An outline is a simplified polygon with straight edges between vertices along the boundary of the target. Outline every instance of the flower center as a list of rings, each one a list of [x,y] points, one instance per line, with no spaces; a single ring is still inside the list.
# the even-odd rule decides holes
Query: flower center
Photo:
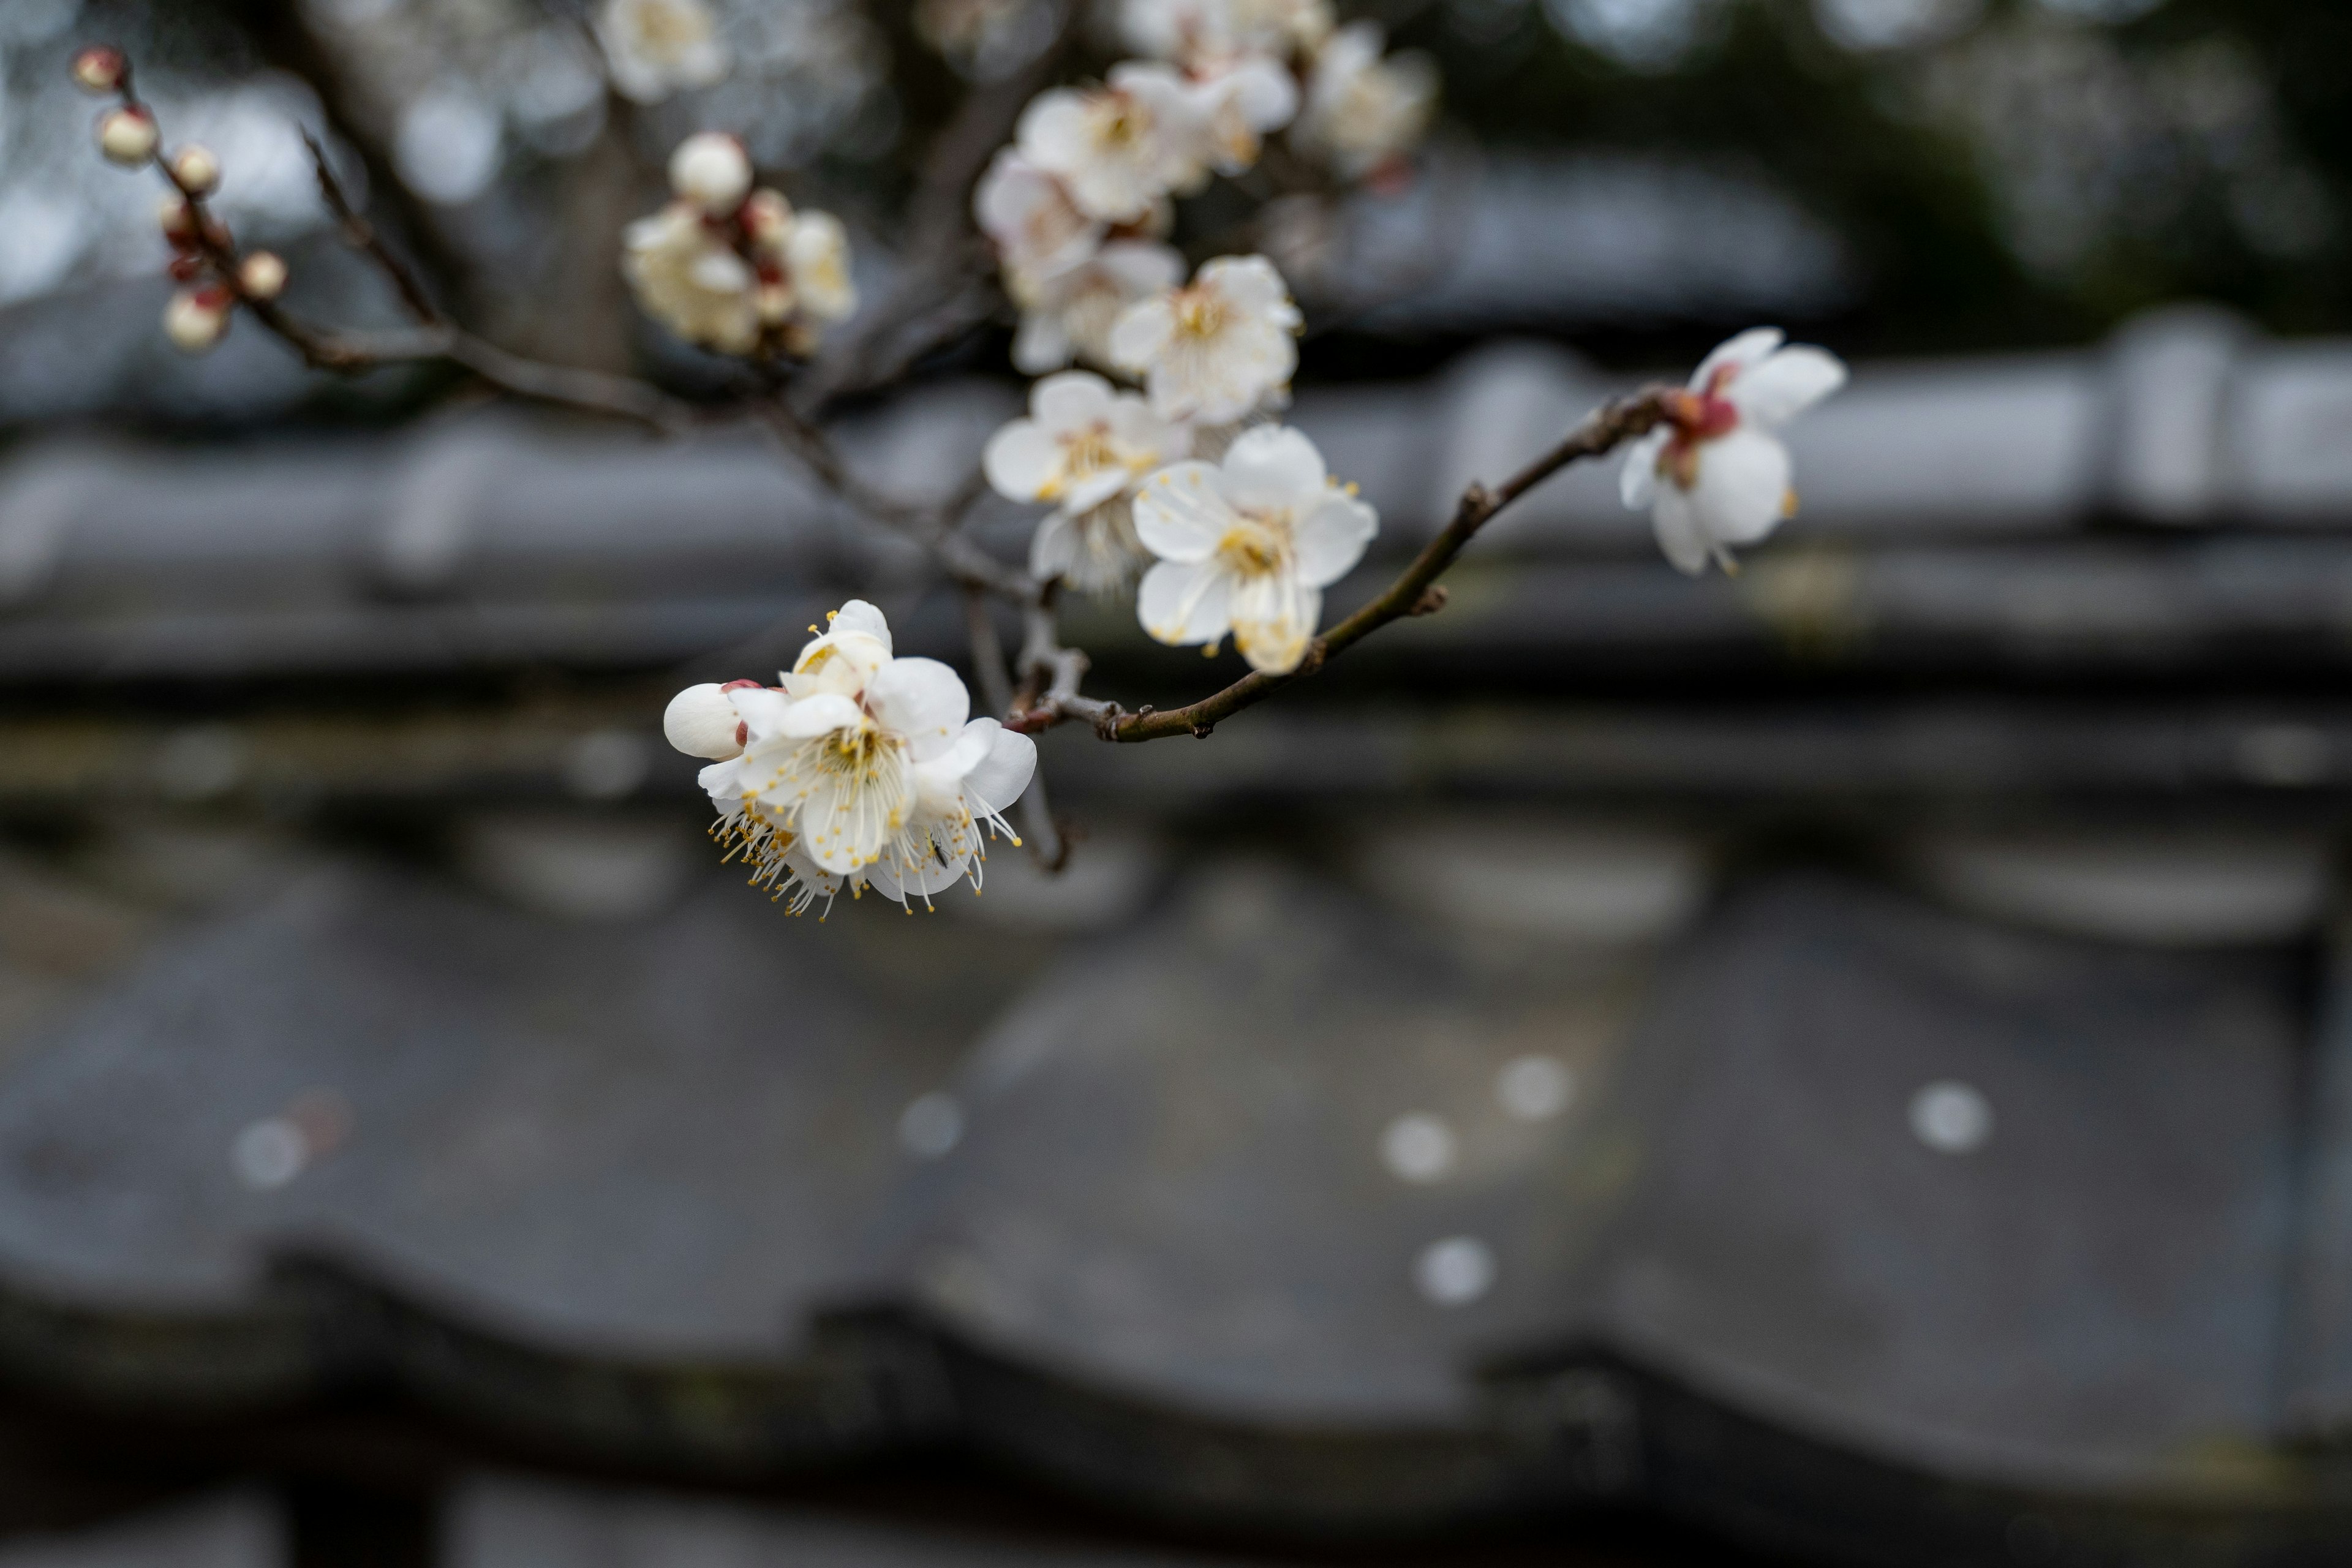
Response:
[[[1120,460],[1106,426],[1097,425],[1063,437],[1065,468],[1071,476],[1083,476],[1117,466]]]
[[[1243,517],[1227,529],[1216,546],[1217,557],[1234,574],[1245,576],[1270,575],[1281,567],[1287,550],[1285,534],[1265,521]]]
[[[1129,147],[1144,140],[1150,129],[1150,116],[1123,91],[1105,94],[1098,101],[1095,116],[1095,132],[1097,141],[1107,149],[1118,150]]]
[[[1213,290],[1201,287],[1189,287],[1177,290],[1174,302],[1176,330],[1180,336],[1199,340],[1212,338],[1222,331],[1228,318],[1228,309],[1223,300]]]

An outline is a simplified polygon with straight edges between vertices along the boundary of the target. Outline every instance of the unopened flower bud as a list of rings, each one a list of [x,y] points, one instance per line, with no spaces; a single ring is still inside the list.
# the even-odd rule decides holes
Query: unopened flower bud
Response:
[[[158,130],[151,115],[142,108],[124,108],[110,110],[100,117],[98,127],[98,141],[104,157],[121,165],[136,167],[152,159],[158,141]]]
[[[184,198],[175,195],[164,198],[159,205],[157,215],[158,226],[165,238],[176,247],[192,243],[197,235],[194,211]]]
[[[182,352],[202,353],[215,345],[227,331],[231,300],[227,291],[215,286],[176,291],[163,314],[166,335]]]
[[[218,184],[221,172],[217,158],[207,149],[200,144],[189,143],[177,150],[171,158],[171,172],[175,182],[190,195],[202,195],[208,194]]]
[[[173,280],[184,283],[194,281],[204,275],[207,264],[204,257],[192,251],[184,251],[175,255],[167,265],[167,273]]]
[[[71,68],[74,80],[84,89],[93,93],[108,93],[115,90],[122,81],[125,61],[120,50],[106,47],[93,47],[83,49],[75,57]]]
[[[247,299],[261,301],[273,300],[283,289],[288,279],[288,267],[278,256],[267,250],[257,250],[245,258],[239,268],[237,277],[239,292]]]
[[[734,214],[751,186],[752,168],[743,147],[734,137],[717,132],[703,132],[689,137],[676,149],[668,165],[668,176],[676,194],[714,216]]]
[[[761,188],[752,192],[742,205],[740,219],[747,235],[755,245],[781,251],[788,239],[792,228],[793,213],[789,202],[781,193],[770,188]]]
[[[705,682],[681,690],[668,704],[664,716],[664,734],[670,744],[679,752],[695,756],[724,761],[741,753],[740,720],[727,692],[731,688]],[[757,682],[735,682],[730,686],[751,686]]]
[[[762,323],[771,326],[781,325],[792,317],[795,303],[795,297],[790,284],[780,280],[761,281],[755,293],[755,307]]]

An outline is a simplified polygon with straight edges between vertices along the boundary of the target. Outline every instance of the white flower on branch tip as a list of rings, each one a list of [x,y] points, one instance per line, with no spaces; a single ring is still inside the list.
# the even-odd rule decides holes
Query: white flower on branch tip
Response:
[[[1132,223],[1145,217],[1166,194],[1193,185],[1205,173],[1197,152],[1202,132],[1188,83],[1167,65],[1129,61],[1113,68],[1105,85],[1092,89],[1054,88],[1043,92],[1024,110],[1016,132],[1018,150],[1032,164],[1061,179],[1078,210],[1112,225]]]
[[[1183,277],[1182,258],[1172,247],[1149,240],[1113,240],[1080,263],[1047,276],[1009,271],[1005,287],[1024,313],[1013,346],[1013,363],[1026,374],[1037,374],[1061,368],[1076,359],[1106,369],[1118,368],[1111,353],[1111,331],[1129,308],[1178,284]]]
[[[1099,247],[1108,225],[1079,209],[1060,180],[1011,147],[1000,149],[974,191],[974,217],[994,245],[1007,272],[1046,278],[1084,263]]]
[[[1218,464],[1190,460],[1161,469],[1148,479],[1134,500],[1136,528],[1144,546],[1160,559],[1145,575],[1139,590],[1138,616],[1148,634],[1169,644],[1212,644],[1231,631],[1240,653],[1260,672],[1280,674],[1297,668],[1320,621],[1322,590],[1354,567],[1378,529],[1375,510],[1330,479],[1319,452],[1302,433],[1280,426],[1264,426],[1242,433]]]
[[[1034,768],[1034,743],[989,719],[968,720],[969,697],[954,671],[932,659],[894,658],[887,622],[874,606],[854,600],[831,617],[831,626],[805,647],[780,690],[740,682],[723,688],[692,688],[674,700],[664,727],[678,748],[704,755],[735,743],[742,750],[705,768],[701,780],[722,813],[719,835],[754,866],[753,882],[793,893],[794,909],[868,882],[897,901],[936,893],[968,874],[978,886],[982,829],[1011,833],[1001,814],[1025,790]],[[728,733],[717,700],[731,707],[739,728]]]
[[[1621,476],[1621,493],[1628,509],[1650,509],[1659,544],[1672,563],[1685,574],[1701,574],[1711,559],[1733,570],[1731,548],[1759,542],[1796,509],[1789,452],[1774,431],[1839,388],[1847,378],[1844,363],[1825,351],[1811,346],[1785,346],[1781,331],[1762,327],[1744,332],[1718,346],[1700,364],[1686,390],[1671,395],[1668,421],[1630,447]]]
[[[625,232],[623,270],[643,309],[678,336],[705,348],[729,353],[747,353],[758,344],[761,327],[753,268],[693,204],[680,201],[630,225]]]
[[[754,170],[740,140],[721,132],[707,132],[687,137],[673,152],[666,171],[675,195],[713,217],[726,217],[737,212],[751,188]]]
[[[1435,110],[1439,75],[1433,60],[1414,51],[1382,57],[1382,31],[1377,23],[1363,20],[1341,28],[1323,47],[1317,58],[1295,134],[1300,148],[1328,162],[1343,177],[1357,178],[1414,146],[1425,134]]]
[[[1163,417],[1218,424],[1238,420],[1284,399],[1297,363],[1296,335],[1303,321],[1274,264],[1262,256],[1216,258],[1203,264],[1189,286],[1169,289],[1130,308],[1113,324],[1108,344],[1116,367],[1142,374],[1153,406]]]
[[[613,87],[625,97],[640,103],[657,103],[678,90],[711,86],[726,75],[731,62],[712,13],[703,0],[605,0],[597,15],[593,31],[604,51]]]

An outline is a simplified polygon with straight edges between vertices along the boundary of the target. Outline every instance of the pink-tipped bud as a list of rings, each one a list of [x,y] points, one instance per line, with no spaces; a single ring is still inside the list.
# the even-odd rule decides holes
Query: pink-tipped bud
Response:
[[[165,198],[160,203],[157,212],[158,226],[164,237],[175,247],[186,246],[195,239],[197,231],[194,212],[185,199],[175,195]]]
[[[216,345],[227,330],[232,299],[226,290],[215,285],[196,289],[184,289],[176,292],[167,306],[163,322],[166,333],[175,346],[188,353],[201,353]]]
[[[123,79],[126,60],[121,51],[109,47],[92,47],[82,49],[74,58],[71,68],[73,79],[79,87],[92,93],[108,93],[118,89]]]
[[[205,258],[191,251],[184,251],[175,255],[167,265],[167,274],[175,281],[184,283],[193,282],[204,276],[207,265]]]
[[[687,138],[675,151],[668,163],[668,176],[676,194],[714,217],[735,214],[751,187],[752,169],[744,147],[734,137],[718,132],[702,132]]]
[[[185,192],[197,196],[207,195],[217,186],[221,174],[219,162],[210,150],[199,144],[190,143],[180,148],[172,156],[170,167],[173,179]]]
[[[273,300],[281,293],[288,279],[288,267],[278,256],[267,250],[257,250],[245,258],[237,271],[238,291],[247,299],[260,301]]]
[[[103,156],[117,164],[131,167],[142,165],[153,156],[159,135],[153,118],[142,108],[121,108],[107,111],[99,120],[97,136]]]

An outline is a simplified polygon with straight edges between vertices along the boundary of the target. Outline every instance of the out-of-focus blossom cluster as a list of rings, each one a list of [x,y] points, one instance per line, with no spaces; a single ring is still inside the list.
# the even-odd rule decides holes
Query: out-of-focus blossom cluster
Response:
[[[1174,199],[1258,164],[1269,136],[1286,132],[1291,152],[1334,184],[1394,172],[1425,132],[1435,107],[1435,72],[1421,56],[1385,54],[1377,24],[1336,25],[1327,0],[1126,0],[1118,16],[1122,40],[1141,57],[1116,64],[1098,85],[1051,88],[1033,100],[975,191],[975,216],[996,247],[1007,291],[1021,312],[1013,357],[1031,374],[1085,365],[1038,383],[1029,416],[1002,429],[988,450],[987,477],[1001,495],[1054,507],[1032,538],[1032,572],[1098,596],[1123,593],[1149,563],[1138,614],[1153,637],[1217,648],[1228,633],[1254,668],[1279,672],[1297,667],[1318,624],[1321,588],[1354,564],[1376,526],[1371,510],[1330,482],[1306,437],[1259,424],[1286,405],[1302,317],[1276,266],[1263,255],[1216,257],[1191,276],[1171,245]],[[1128,393],[1093,371],[1130,380],[1141,390]]]
[[[889,626],[875,605],[854,599],[834,613],[773,688],[749,679],[692,686],[675,697],[665,714],[665,732],[677,750],[712,760],[699,779],[720,815],[713,832],[793,913],[869,886],[903,906],[944,890],[962,879],[981,887],[985,837],[1000,832],[1019,845],[1003,816],[1027,788],[1036,765],[1034,742],[988,717],[971,718],[969,692],[952,668],[933,659],[895,656]]]
[[[1335,25],[1327,0],[1127,0],[1119,16],[1122,37],[1143,57],[1114,66],[1100,85],[1048,89],[1022,115],[1013,144],[1001,152],[976,191],[975,216],[998,249],[1008,292],[1023,312],[1015,363],[1034,374],[1077,362],[1106,371],[1125,371],[1109,348],[1109,329],[1124,307],[1171,286],[1182,269],[1165,239],[1173,223],[1172,199],[1199,190],[1213,174],[1240,175],[1260,162],[1265,136],[1286,130],[1293,149],[1348,181],[1394,170],[1428,129],[1436,98],[1434,68],[1420,55],[1385,55],[1377,24]]]
[[[668,174],[675,199],[658,212],[629,226],[622,266],[642,308],[678,336],[715,352],[746,356],[769,348],[801,356],[814,351],[825,326],[846,318],[856,307],[845,230],[835,216],[819,211],[796,212],[780,191],[754,187],[751,162],[740,142],[720,132],[702,132],[682,142],[670,159]]]

